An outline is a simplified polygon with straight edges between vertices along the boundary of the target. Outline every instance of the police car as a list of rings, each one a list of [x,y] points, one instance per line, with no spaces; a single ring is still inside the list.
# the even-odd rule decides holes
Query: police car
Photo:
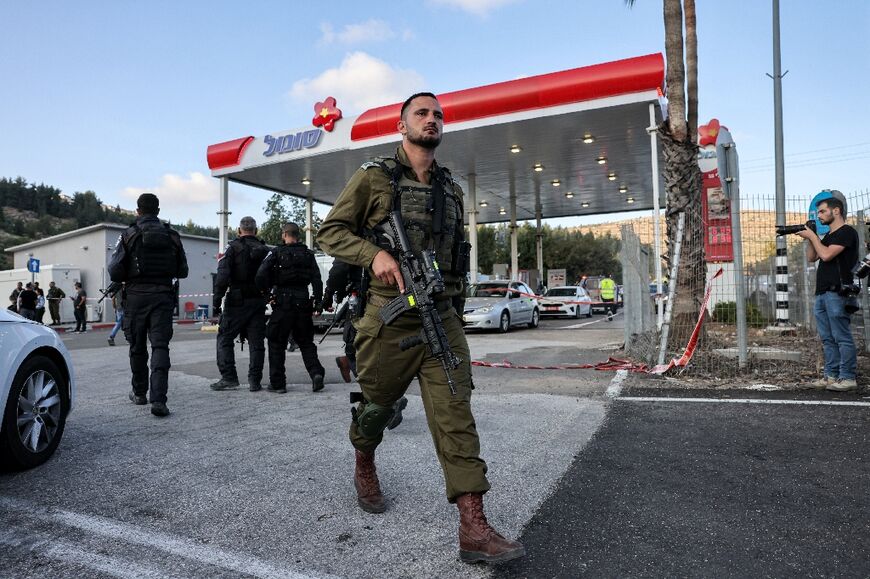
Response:
[[[68,351],[54,330],[6,310],[0,310],[0,401],[3,411],[0,427],[0,470],[20,470],[38,466],[50,458],[60,443],[68,415],[75,399],[75,378],[71,359]]]

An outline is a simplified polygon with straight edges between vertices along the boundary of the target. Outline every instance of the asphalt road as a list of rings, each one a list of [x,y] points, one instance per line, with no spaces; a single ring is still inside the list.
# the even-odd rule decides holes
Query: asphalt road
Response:
[[[349,385],[342,383],[331,359],[341,351],[338,336],[329,336],[319,350],[327,371],[325,391],[312,393],[298,353],[288,354],[289,393],[212,392],[207,386],[216,376],[213,335],[180,325],[172,342],[169,405],[174,414],[162,421],[128,402],[129,376],[126,348],[106,346],[106,331],[64,336],[76,366],[80,394],[61,446],[52,461],[29,472],[0,475],[0,576],[21,577],[578,577],[738,576],[865,577],[870,575],[870,502],[866,493],[870,400],[861,396],[798,395],[737,390],[713,393],[657,390],[631,376],[591,370],[515,370],[475,367],[474,410],[493,489],[485,498],[490,521],[507,536],[521,538],[529,553],[525,559],[493,568],[463,565],[457,558],[457,512],[447,501],[416,386],[411,387],[404,423],[387,435],[378,456],[379,471],[390,509],[383,515],[369,515],[357,509],[352,482],[352,450],[347,440]],[[598,315],[591,320],[544,320],[540,329],[468,336],[474,360],[543,365],[603,362],[622,339],[621,316],[610,324]],[[248,352],[238,354],[242,376]],[[711,398],[686,402],[686,396]]]

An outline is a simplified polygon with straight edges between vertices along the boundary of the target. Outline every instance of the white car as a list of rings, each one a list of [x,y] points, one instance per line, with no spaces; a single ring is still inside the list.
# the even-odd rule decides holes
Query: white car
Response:
[[[75,381],[72,362],[68,351],[54,330],[4,309],[0,313],[0,401],[3,411],[0,427],[0,470],[19,470],[35,467],[49,459],[59,444],[63,434],[67,416],[71,409],[75,398]]]
[[[531,328],[537,328],[539,324],[540,309],[532,291],[522,282],[496,281],[481,282],[468,287],[463,317],[465,330],[474,329],[497,330],[503,333],[508,331],[512,326],[524,324]]]
[[[541,316],[570,316],[576,318],[583,316],[588,318],[592,317],[592,301],[585,289],[579,286],[557,286],[549,289],[540,301],[541,311]]]

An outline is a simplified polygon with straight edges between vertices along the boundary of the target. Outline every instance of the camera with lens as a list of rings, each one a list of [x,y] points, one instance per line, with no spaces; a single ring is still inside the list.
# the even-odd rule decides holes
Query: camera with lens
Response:
[[[859,260],[856,264],[852,269],[852,275],[858,278],[862,279],[870,275],[870,254],[867,254],[863,259]]]
[[[780,236],[797,233],[806,229],[816,232],[816,224],[815,220],[808,220],[805,224],[776,226],[776,235]]]

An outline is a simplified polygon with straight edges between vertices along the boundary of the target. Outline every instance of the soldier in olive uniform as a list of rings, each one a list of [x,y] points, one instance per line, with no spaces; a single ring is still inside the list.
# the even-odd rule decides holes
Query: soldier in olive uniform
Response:
[[[189,270],[187,260],[179,234],[159,220],[159,200],[153,193],[143,193],[137,200],[137,220],[121,234],[109,262],[108,271],[113,282],[125,282],[123,331],[128,342],[132,379],[132,390],[128,396],[135,405],[147,404],[146,394],[150,393],[151,413],[159,417],[169,416],[170,412],[166,405],[168,386],[168,372],[170,367],[169,344],[173,334],[172,317],[177,301],[173,280],[186,278]],[[150,384],[148,369],[148,341],[151,345],[151,361]]]
[[[364,164],[351,178],[317,234],[319,244],[327,253],[347,262],[367,268],[372,277],[364,314],[356,323],[357,370],[364,400],[357,410],[349,431],[356,458],[354,481],[360,507],[369,512],[384,512],[385,504],[376,473],[374,455],[391,414],[391,406],[402,397],[414,377],[418,377],[423,404],[437,454],[444,473],[448,501],[457,504],[460,514],[459,538],[461,559],[468,562],[509,560],[525,554],[523,546],[498,534],[487,522],[483,509],[482,495],[490,488],[470,404],[472,384],[469,348],[464,335],[461,318],[466,272],[458,251],[464,240],[462,192],[446,170],[436,163],[433,155],[442,138],[443,112],[432,93],[418,93],[405,101],[397,127],[403,138],[395,158]],[[423,346],[400,351],[398,342],[421,333],[421,322],[415,310],[408,311],[386,326],[379,317],[379,310],[405,289],[399,266],[383,233],[389,211],[398,204],[410,240],[416,254],[426,249],[434,250],[444,279],[445,291],[436,296],[436,305],[452,350],[463,361],[452,373],[457,395],[451,395],[443,367]],[[373,231],[376,243],[365,240],[365,232]]]
[[[265,354],[264,342],[266,323],[265,311],[266,301],[255,284],[255,275],[269,250],[264,242],[256,237],[257,231],[256,221],[248,216],[241,219],[238,230],[239,236],[229,243],[219,261],[214,285],[213,306],[215,314],[221,316],[216,344],[216,360],[222,378],[209,386],[214,390],[236,389],[239,385],[234,353],[234,341],[241,333],[248,342],[250,355],[248,374],[249,391],[254,392],[262,389],[261,383]],[[226,304],[222,310],[223,295],[226,294]]]
[[[257,271],[255,281],[260,291],[273,294],[272,309],[266,332],[268,344],[270,375],[269,392],[286,393],[285,357],[288,340],[291,334],[300,351],[306,368],[312,381],[312,390],[316,392],[323,389],[325,371],[318,358],[316,346],[313,341],[314,330],[312,316],[322,312],[321,302],[323,286],[320,272],[313,252],[299,241],[300,229],[295,223],[287,223],[282,228],[283,245],[278,246],[269,252]],[[313,287],[313,297],[309,294],[308,285]]]

